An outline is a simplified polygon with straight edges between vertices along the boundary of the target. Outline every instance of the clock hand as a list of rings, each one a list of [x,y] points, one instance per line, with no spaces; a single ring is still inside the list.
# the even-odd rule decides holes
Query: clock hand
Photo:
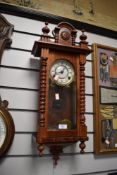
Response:
[[[61,72],[63,74],[65,69],[66,69],[65,66]]]
[[[59,73],[63,74],[65,69],[67,68],[63,67],[64,68],[57,73]]]

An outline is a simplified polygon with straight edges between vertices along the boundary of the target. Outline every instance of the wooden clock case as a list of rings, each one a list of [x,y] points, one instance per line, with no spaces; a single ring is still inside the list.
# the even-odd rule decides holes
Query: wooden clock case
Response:
[[[56,165],[59,158],[59,154],[62,153],[63,147],[75,142],[80,141],[80,145],[81,153],[84,153],[85,144],[84,142],[88,140],[87,133],[87,128],[85,122],[85,78],[85,70],[86,56],[91,53],[91,49],[88,48],[87,37],[84,33],[83,29],[81,34],[79,43],[76,43],[76,36],[77,32],[75,28],[71,24],[64,22],[59,23],[57,27],[52,31],[54,37],[52,38],[47,34],[51,31],[48,27],[47,21],[42,29],[43,33],[39,41],[35,41],[32,51],[33,55],[41,58],[40,65],[41,63],[39,74],[40,79],[39,96],[39,120],[37,133],[36,140],[39,145],[38,149],[40,155],[43,155],[44,145],[47,145],[50,149],[50,151],[52,154]],[[71,129],[70,128],[64,129],[51,129],[51,124],[54,118],[48,117],[52,114],[57,111],[55,110],[51,111],[50,106],[51,100],[49,96],[50,92],[49,78],[49,72],[54,62],[60,59],[64,59],[68,61],[73,65],[75,73],[75,103],[76,107],[75,114],[75,127]],[[68,97],[66,107],[61,106],[63,111],[63,115],[69,116],[69,111],[70,105],[74,105],[70,102],[69,93],[66,89],[64,91],[66,92]],[[64,89],[65,87],[60,88]],[[58,114],[58,118],[60,117]]]

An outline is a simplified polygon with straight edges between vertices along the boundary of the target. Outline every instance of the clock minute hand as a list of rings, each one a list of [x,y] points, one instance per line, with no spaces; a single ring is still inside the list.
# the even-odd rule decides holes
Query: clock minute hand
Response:
[[[59,73],[63,74],[65,69],[66,69],[64,66],[62,70],[57,73]]]

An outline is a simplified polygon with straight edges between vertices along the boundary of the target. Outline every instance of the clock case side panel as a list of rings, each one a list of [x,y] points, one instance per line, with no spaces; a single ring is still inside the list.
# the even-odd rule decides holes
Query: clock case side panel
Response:
[[[47,49],[42,49],[42,51],[40,53],[40,58],[41,56],[40,63],[40,68],[39,75],[40,79],[39,88],[39,104],[38,108],[39,110],[39,114],[38,127],[36,139],[38,141],[36,142],[42,145],[44,144],[45,140],[47,137],[47,131],[46,133],[47,127],[47,121],[48,109],[47,111],[48,107],[48,81],[47,83],[48,79],[48,67],[47,69],[48,61],[48,54],[49,50]]]
[[[84,141],[87,141],[88,140],[87,133],[87,127],[85,123],[85,68],[86,58],[86,54],[84,53],[80,53],[79,58],[79,72],[78,70],[79,74],[79,95],[80,93],[79,98],[80,96],[79,101],[79,120],[80,118],[79,124],[80,122],[79,127],[79,135],[81,143],[80,147],[81,146],[84,150],[85,146]],[[81,150],[82,152],[82,149]]]

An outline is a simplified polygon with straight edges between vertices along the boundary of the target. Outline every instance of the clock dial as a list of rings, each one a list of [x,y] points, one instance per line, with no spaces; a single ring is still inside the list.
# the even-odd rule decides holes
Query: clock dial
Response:
[[[57,84],[58,85],[62,86],[69,85],[72,81],[73,83],[74,77],[74,69],[71,63],[66,60],[61,60],[63,59],[55,61],[50,70],[50,76],[51,80]]]
[[[4,118],[3,120],[1,113],[0,116],[0,149],[4,143],[6,136],[7,129],[5,123]]]

